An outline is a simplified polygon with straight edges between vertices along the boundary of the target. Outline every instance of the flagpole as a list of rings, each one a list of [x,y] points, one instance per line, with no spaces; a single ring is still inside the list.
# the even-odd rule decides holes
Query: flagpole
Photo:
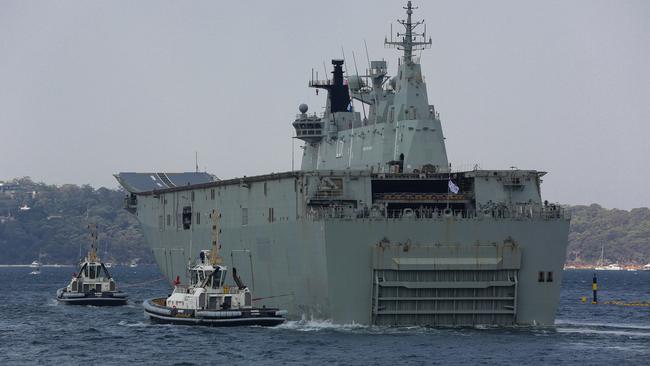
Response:
[[[451,169],[452,165],[453,164],[449,163],[448,179],[448,183],[447,188],[448,186],[447,197],[447,203],[446,208],[449,209],[449,208],[450,201],[449,203],[450,196],[449,198],[450,186],[451,179],[450,177],[451,173]]]

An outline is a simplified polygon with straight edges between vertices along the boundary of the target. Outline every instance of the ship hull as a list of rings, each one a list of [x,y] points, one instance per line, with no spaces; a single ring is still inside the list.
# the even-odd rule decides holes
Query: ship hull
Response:
[[[286,312],[271,308],[234,310],[225,310],[197,311],[185,309],[170,308],[158,304],[164,304],[165,298],[148,299],[143,303],[144,313],[153,323],[162,324],[187,325],[194,325],[220,327],[249,326],[275,326],[281,324],[286,320],[283,316]]]
[[[437,219],[411,219],[311,220],[223,229],[221,253],[229,264],[235,267],[254,292],[262,297],[256,304],[288,309],[290,318],[311,317],[331,320],[338,323],[401,325],[467,325],[494,324],[553,325],[558,302],[568,234],[568,220],[472,218],[442,218]],[[161,271],[171,281],[178,276],[186,282],[185,265],[191,254],[208,248],[210,230],[177,231],[161,235],[158,229],[143,222],[144,231]],[[410,292],[403,301],[398,296],[382,296],[379,278],[392,271],[395,275],[433,277],[435,281],[398,283],[396,292]],[[486,276],[487,281],[442,281],[446,276]],[[401,256],[422,265],[409,267],[405,264],[395,264]],[[502,251],[517,251],[516,258],[505,258]],[[500,276],[509,276],[496,287],[491,285]],[[393,295],[388,287],[384,294]],[[442,263],[435,263],[436,258],[442,258]]]
[[[108,293],[104,294],[100,293],[78,293],[70,294],[64,288],[57,290],[57,301],[64,304],[69,305],[96,306],[118,306],[127,305],[127,296],[120,292],[118,293]]]

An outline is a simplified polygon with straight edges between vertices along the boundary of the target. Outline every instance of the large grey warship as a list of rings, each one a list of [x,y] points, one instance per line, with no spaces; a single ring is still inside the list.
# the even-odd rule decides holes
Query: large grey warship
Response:
[[[230,266],[238,268],[243,279],[260,298],[257,304],[288,309],[290,318],[306,316],[342,323],[449,326],[480,325],[553,325],[557,308],[570,219],[560,206],[542,201],[540,187],[545,172],[519,169],[454,171],[448,161],[439,113],[429,103],[419,58],[413,52],[430,47],[431,41],[412,19],[413,9],[409,0],[402,32],[385,40],[385,44],[403,51],[394,77],[388,77],[387,61],[371,61],[366,75],[344,76],[344,60],[332,60],[332,78],[310,81],[308,86],[328,91],[324,114],[310,114],[306,105],[301,105],[294,123],[295,138],[304,141],[301,170],[297,171],[222,180],[206,173],[120,173],[115,176],[128,192],[124,207],[136,215],[161,271],[171,282],[178,277],[188,283],[186,268],[194,253],[209,248],[211,225],[207,214],[216,208],[222,215],[222,254]],[[362,102],[364,115],[352,108],[352,100]]]

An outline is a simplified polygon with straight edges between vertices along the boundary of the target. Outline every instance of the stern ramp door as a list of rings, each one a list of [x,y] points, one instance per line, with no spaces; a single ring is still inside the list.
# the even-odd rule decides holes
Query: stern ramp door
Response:
[[[506,240],[503,244],[477,245],[428,245],[392,244],[380,243],[373,250],[373,275],[372,322],[376,325],[468,326],[483,325],[512,325],[516,322],[518,273],[521,261],[521,253],[519,248],[514,242]]]

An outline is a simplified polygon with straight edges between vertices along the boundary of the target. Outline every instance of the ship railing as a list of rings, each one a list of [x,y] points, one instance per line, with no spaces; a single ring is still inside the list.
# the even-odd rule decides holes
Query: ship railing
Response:
[[[320,119],[324,117],[324,113],[319,113],[313,112],[315,113],[303,114],[296,114],[296,121],[309,120],[316,120]]]
[[[532,219],[555,220],[571,218],[570,212],[559,205],[550,205],[546,206],[536,205],[501,205],[476,209],[435,209],[423,208],[387,209],[379,207],[356,209],[333,205],[328,207],[310,208],[307,213],[307,218],[316,221],[328,219],[340,219],[344,220],[365,219],[402,220],[437,219],[512,219],[521,220]]]

